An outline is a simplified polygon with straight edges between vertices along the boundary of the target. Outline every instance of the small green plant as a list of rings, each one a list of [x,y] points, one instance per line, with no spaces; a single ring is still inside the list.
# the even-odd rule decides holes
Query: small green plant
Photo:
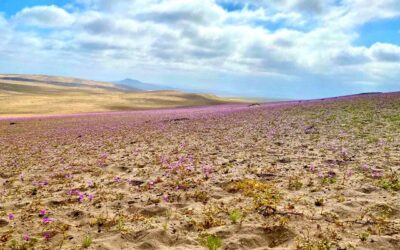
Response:
[[[222,241],[218,236],[214,235],[206,235],[201,239],[201,243],[210,250],[216,250],[222,246]]]
[[[27,250],[28,248],[27,244],[26,243],[22,243],[20,244],[17,240],[13,239],[11,242],[10,249],[15,250]]]
[[[391,177],[381,179],[378,183],[378,187],[379,186],[385,189],[385,190],[400,191],[400,177],[395,176],[391,176]]]
[[[124,229],[124,225],[125,225],[123,217],[119,216],[121,217],[118,217],[117,222],[117,228],[119,231],[123,231]]]
[[[233,182],[226,186],[227,191],[232,193],[239,192],[248,197],[252,197],[255,208],[259,208],[265,206],[270,206],[274,207],[278,205],[282,198],[282,195],[274,185],[270,183],[265,183],[260,181],[254,180],[244,179],[244,180]]]
[[[367,240],[370,235],[368,232],[362,232],[359,236],[360,240],[364,242]]]
[[[297,239],[296,244],[296,249],[299,250],[312,250],[316,249],[321,250],[331,250],[334,245],[331,241],[326,239],[319,240],[315,240],[300,238],[302,239]]]
[[[162,226],[164,232],[167,232],[168,230],[168,223],[163,223]]]
[[[125,194],[123,193],[117,193],[116,195],[116,199],[119,200],[123,200],[125,196]]]
[[[373,212],[379,217],[383,219],[391,218],[392,216],[396,214],[396,210],[394,209],[390,206],[386,204],[379,204],[369,209]]]
[[[243,215],[240,210],[236,209],[232,211],[229,215],[229,217],[233,224],[237,224],[237,222],[242,220]]]
[[[394,115],[386,115],[385,118],[387,121],[394,122],[400,122],[400,114],[396,114]]]
[[[21,250],[34,249],[35,244],[39,241],[35,238],[31,238],[28,236],[24,236],[23,238],[23,242],[21,243],[18,241],[14,239],[11,241],[10,245],[10,249],[15,250]]]
[[[86,235],[84,239],[82,241],[82,246],[83,248],[87,248],[90,247],[91,243],[92,245],[92,241],[93,241],[91,236],[90,235]]]
[[[299,179],[299,177],[290,177],[289,180],[289,182],[288,186],[289,190],[300,190],[302,188],[303,184]]]
[[[324,185],[331,184],[335,184],[337,182],[337,178],[335,177],[324,177],[321,181],[322,184]]]

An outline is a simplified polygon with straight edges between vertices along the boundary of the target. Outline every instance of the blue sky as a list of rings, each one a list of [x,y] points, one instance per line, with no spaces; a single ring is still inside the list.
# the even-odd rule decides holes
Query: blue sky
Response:
[[[67,1],[33,0],[17,1],[5,0],[0,3],[0,73],[65,75],[100,80],[117,80],[129,78],[176,87],[190,91],[200,91],[232,96],[288,98],[316,98],[373,91],[400,91],[400,2],[396,0],[369,1],[365,0],[274,0],[267,1],[246,0],[142,0],[138,1],[120,0],[77,0]]]
[[[375,20],[362,25],[358,30],[360,36],[355,43],[356,45],[365,46],[370,46],[377,42],[388,43],[400,45],[400,18],[394,18],[392,19]]]
[[[18,12],[25,8],[43,5],[57,5],[61,7],[71,2],[72,1],[64,0],[22,0],[24,1],[2,0],[4,1],[0,1],[0,8],[1,12],[5,13],[7,17],[14,15]]]

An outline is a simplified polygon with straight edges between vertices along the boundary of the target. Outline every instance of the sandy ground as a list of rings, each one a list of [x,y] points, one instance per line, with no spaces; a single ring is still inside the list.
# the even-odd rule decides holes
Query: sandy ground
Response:
[[[400,249],[400,178],[400,94],[382,94],[323,100],[319,101],[256,105],[227,105],[206,107],[67,116],[0,120],[0,249],[271,249]]]
[[[233,103],[247,103],[250,101],[238,99],[217,97],[213,95],[187,93],[176,91],[150,91],[128,90],[124,89],[120,86],[109,83],[63,77],[32,75],[0,75],[0,117],[27,117],[41,115],[53,115],[119,111],[164,108],[170,108],[194,106],[200,106]]]

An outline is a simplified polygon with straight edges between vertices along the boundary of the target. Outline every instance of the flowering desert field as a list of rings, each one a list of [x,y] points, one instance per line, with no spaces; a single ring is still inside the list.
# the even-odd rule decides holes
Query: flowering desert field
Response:
[[[246,104],[235,104],[186,108],[71,115],[0,118],[0,249],[276,249],[400,249],[400,93],[384,94],[368,94],[319,100],[283,102],[250,105]]]

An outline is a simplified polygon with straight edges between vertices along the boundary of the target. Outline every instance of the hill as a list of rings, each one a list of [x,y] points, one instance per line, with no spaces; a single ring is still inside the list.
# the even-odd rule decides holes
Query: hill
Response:
[[[116,86],[124,88],[137,90],[148,91],[167,90],[174,90],[173,88],[166,86],[158,85],[160,84],[145,83],[138,80],[132,79],[125,79],[121,81],[114,82]]]
[[[9,75],[2,74],[0,78],[0,116],[22,116],[82,113],[147,109],[198,106],[236,102],[238,101],[205,94],[194,94],[175,91],[174,90],[145,92],[135,87],[127,87],[112,83],[80,79],[76,78],[54,76],[38,75]]]

